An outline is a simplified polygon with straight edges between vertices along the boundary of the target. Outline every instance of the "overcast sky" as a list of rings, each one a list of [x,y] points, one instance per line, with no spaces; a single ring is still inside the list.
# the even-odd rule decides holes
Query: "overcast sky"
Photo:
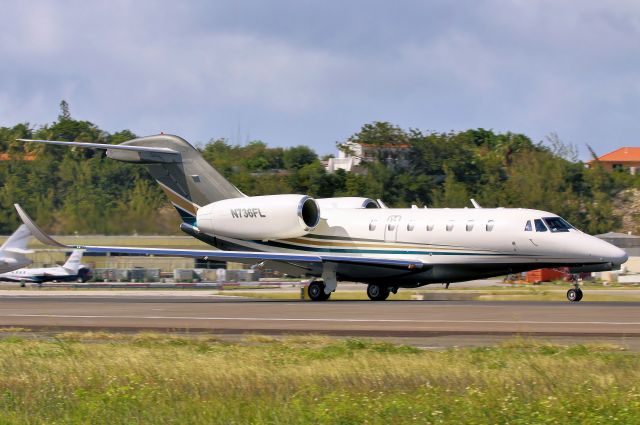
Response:
[[[57,119],[60,99],[68,100],[74,118],[90,120],[109,132],[129,129],[139,135],[174,132],[197,145],[222,136],[237,144],[258,138],[273,146],[309,145],[321,154],[335,152],[335,141],[342,141],[369,121],[388,121],[406,128],[441,131],[481,128],[525,133],[537,142],[552,132],[580,149],[581,159],[587,159],[586,142],[600,154],[621,146],[638,146],[640,129],[640,2],[636,0],[591,1],[532,0],[382,1],[219,1],[0,1],[0,127],[27,121],[37,126]]]

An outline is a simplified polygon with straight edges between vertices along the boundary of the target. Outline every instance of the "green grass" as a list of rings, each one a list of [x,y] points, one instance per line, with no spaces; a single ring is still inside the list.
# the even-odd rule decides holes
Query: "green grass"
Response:
[[[640,356],[611,345],[583,345],[563,346],[516,339],[492,348],[454,349],[443,351],[424,351],[417,348],[359,339],[333,339],[315,336],[274,338],[256,335],[237,343],[222,342],[213,337],[170,336],[157,334],[64,333],[46,342],[7,334],[0,341],[0,424],[28,423],[33,424],[77,423],[110,424],[154,423],[196,424],[300,424],[507,423],[516,424],[545,423],[586,424],[640,423]]]

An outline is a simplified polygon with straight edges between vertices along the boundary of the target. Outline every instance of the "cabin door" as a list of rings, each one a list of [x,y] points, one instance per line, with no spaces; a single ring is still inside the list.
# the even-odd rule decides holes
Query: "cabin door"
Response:
[[[385,228],[385,242],[396,242],[397,235],[399,224],[401,217],[400,215],[394,215],[388,217]]]

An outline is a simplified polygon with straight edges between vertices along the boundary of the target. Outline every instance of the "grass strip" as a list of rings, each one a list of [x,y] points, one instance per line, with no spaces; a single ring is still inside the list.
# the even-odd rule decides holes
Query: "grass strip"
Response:
[[[585,424],[640,423],[640,356],[613,345],[556,345],[530,340],[514,339],[494,347],[432,351],[370,340],[303,336],[277,338],[255,335],[236,343],[221,342],[214,337],[153,334],[128,335],[96,332],[59,334],[50,340],[25,339],[9,334],[0,339],[0,424],[121,424],[144,423],[173,424],[300,424],[509,423],[513,424],[544,423]]]

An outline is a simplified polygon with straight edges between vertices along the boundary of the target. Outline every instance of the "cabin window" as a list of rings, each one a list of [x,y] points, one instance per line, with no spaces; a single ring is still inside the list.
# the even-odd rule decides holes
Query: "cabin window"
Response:
[[[429,232],[434,230],[434,228],[435,224],[433,223],[428,223],[430,224],[427,224],[426,229],[428,232],[429,230]]]
[[[541,219],[535,219],[534,221],[536,232],[546,232],[547,230],[546,226],[544,224]]]
[[[413,231],[415,227],[415,222],[413,221],[411,221],[407,223],[407,231]]]
[[[377,222],[378,221],[374,219],[374,220],[371,221],[369,225],[369,229],[370,231],[374,231],[376,228]]]
[[[451,220],[447,223],[446,228],[447,231],[452,231],[454,226],[454,222],[455,221]]]
[[[392,231],[395,230],[395,223],[389,223],[387,227],[388,231]]]
[[[526,222],[525,229],[523,230],[528,231],[532,231],[532,227],[531,220],[529,220]]]
[[[466,231],[472,231],[474,226],[474,222],[473,220],[469,220],[466,225]]]
[[[491,232],[493,230],[494,226],[494,220],[489,220],[486,225],[486,230],[487,232]]]

